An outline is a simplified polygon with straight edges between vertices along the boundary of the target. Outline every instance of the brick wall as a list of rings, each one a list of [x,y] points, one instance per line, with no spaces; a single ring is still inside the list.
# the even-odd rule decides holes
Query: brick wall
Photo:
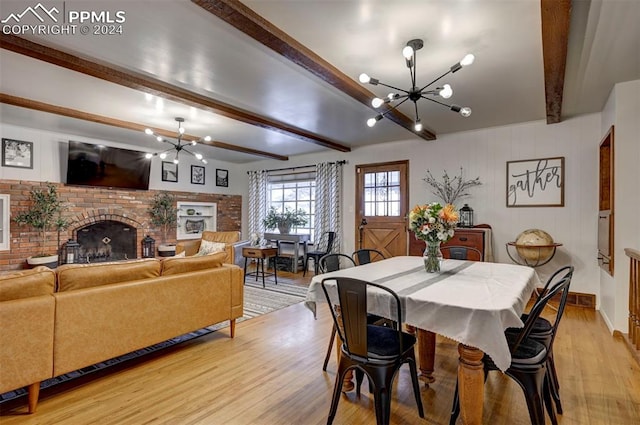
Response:
[[[151,190],[147,191],[112,189],[93,187],[68,186],[54,183],[57,188],[60,198],[66,205],[63,216],[74,223],[66,230],[60,233],[60,243],[72,238],[72,231],[77,225],[105,215],[112,215],[126,218],[127,224],[144,224],[138,228],[137,240],[139,252],[141,248],[140,241],[148,234],[157,241],[156,246],[162,240],[161,229],[149,228],[150,218],[147,212],[153,197],[159,191]],[[170,191],[179,202],[213,202],[217,204],[217,231],[240,231],[242,216],[242,197],[238,195],[225,195]],[[10,225],[10,251],[0,251],[0,271],[26,268],[26,258],[34,254],[39,242],[37,233],[27,226],[19,226],[11,220]],[[10,195],[10,213],[12,217],[27,208],[30,200],[29,193],[33,187],[44,187],[47,183],[41,182],[6,180],[0,180],[0,193]],[[58,236],[56,231],[49,233],[45,252],[56,253],[58,246]],[[174,227],[167,236],[167,242],[176,242],[176,232]]]

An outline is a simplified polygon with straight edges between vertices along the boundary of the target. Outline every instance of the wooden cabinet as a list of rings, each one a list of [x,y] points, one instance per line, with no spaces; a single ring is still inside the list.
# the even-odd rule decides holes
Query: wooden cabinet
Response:
[[[479,250],[482,254],[485,261],[493,261],[491,245],[491,228],[489,226],[480,228],[457,228],[452,239],[441,246],[462,246],[471,247]],[[425,248],[425,241],[417,240],[411,233],[409,248],[409,255],[416,256],[422,256]]]

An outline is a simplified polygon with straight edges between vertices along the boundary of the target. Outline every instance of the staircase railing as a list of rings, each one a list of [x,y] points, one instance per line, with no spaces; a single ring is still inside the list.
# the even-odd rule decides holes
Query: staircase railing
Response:
[[[632,348],[636,350],[636,354],[640,353],[640,251],[629,248],[625,248],[625,253],[630,259],[629,288],[629,328],[628,330],[629,342]]]

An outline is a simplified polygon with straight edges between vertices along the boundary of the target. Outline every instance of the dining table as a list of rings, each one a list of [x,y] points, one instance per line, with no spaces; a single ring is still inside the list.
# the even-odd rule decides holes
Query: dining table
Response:
[[[464,424],[471,425],[481,424],[483,415],[484,387],[483,356],[488,355],[502,372],[507,370],[511,362],[511,355],[504,331],[508,328],[520,328],[524,326],[521,316],[535,288],[541,285],[534,268],[520,265],[447,259],[442,261],[440,272],[426,273],[423,258],[418,256],[399,256],[319,275],[312,277],[306,296],[305,304],[315,315],[318,303],[328,303],[320,283],[327,278],[327,286],[332,303],[337,303],[337,293],[334,278],[339,276],[358,279],[383,285],[397,293],[403,305],[403,322],[411,329],[415,328],[418,339],[418,365],[424,381],[433,382],[433,368],[435,352],[435,334],[458,341],[458,386],[461,408],[461,417]],[[370,313],[389,318],[395,317],[390,310],[389,295],[383,291],[369,291],[368,296],[368,308]]]

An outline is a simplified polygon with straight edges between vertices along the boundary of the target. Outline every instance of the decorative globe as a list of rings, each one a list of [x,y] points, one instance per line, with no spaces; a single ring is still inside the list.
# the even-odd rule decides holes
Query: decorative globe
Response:
[[[529,245],[533,246],[546,245],[550,245],[554,243],[553,238],[545,231],[538,229],[527,229],[518,235],[516,239],[516,249],[520,257],[528,263],[541,263],[550,258],[553,253],[553,248],[529,248],[523,247],[520,245]]]

